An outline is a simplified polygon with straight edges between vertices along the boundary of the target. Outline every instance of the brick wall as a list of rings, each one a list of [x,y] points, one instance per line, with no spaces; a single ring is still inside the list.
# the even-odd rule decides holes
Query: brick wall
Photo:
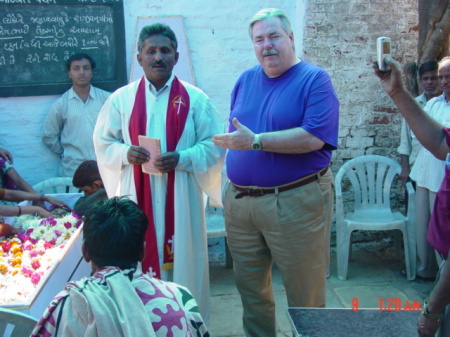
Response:
[[[417,0],[410,0],[394,2],[387,0],[368,1],[354,0],[347,1],[327,0],[309,1],[306,13],[304,35],[304,58],[325,68],[331,77],[341,104],[340,115],[339,148],[333,155],[332,168],[334,174],[344,162],[352,158],[368,154],[379,154],[398,160],[397,148],[399,143],[401,116],[383,90],[372,68],[372,62],[376,57],[376,39],[380,36],[387,36],[391,38],[392,56],[403,65],[415,62],[418,36],[418,23]],[[393,208],[403,209],[403,190],[398,182],[395,184]]]
[[[370,1],[352,0],[348,1],[328,0],[309,1],[306,13],[304,36],[304,58],[325,68],[330,74],[341,104],[339,143],[339,148],[334,154],[332,166],[334,173],[348,159],[367,154],[379,154],[398,159],[396,149],[399,143],[401,116],[382,89],[372,70],[371,63],[376,57],[376,39],[380,36],[389,36],[392,40],[392,56],[403,64],[416,61],[416,48],[418,36],[417,0],[396,1],[384,0]]]

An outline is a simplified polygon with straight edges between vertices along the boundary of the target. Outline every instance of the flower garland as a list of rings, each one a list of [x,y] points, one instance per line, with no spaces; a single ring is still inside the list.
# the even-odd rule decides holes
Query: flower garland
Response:
[[[9,304],[20,304],[27,303],[29,296],[39,284],[46,271],[53,265],[55,258],[59,256],[65,245],[75,231],[79,228],[82,223],[81,217],[72,212],[61,218],[47,218],[43,219],[31,215],[17,216],[14,226],[20,228],[22,232],[9,238],[3,238],[0,242],[0,305]]]

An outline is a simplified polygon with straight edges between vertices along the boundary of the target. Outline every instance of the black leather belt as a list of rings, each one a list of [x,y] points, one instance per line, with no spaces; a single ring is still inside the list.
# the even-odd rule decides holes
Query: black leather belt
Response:
[[[329,167],[325,167],[317,173],[304,178],[298,180],[290,184],[283,185],[277,188],[251,187],[243,187],[232,184],[237,191],[240,191],[240,193],[236,194],[235,199],[239,199],[245,196],[255,197],[259,197],[268,194],[272,194],[276,192],[277,189],[279,193],[286,191],[305,185],[317,180],[319,176],[323,176],[327,171]]]

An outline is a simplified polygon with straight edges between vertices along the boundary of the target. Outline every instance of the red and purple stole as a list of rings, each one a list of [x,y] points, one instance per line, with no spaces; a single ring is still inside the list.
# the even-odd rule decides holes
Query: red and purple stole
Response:
[[[151,269],[155,273],[157,278],[160,278],[160,270],[156,236],[153,214],[151,189],[149,175],[142,172],[141,165],[134,165],[133,168],[135,185],[138,205],[142,208],[148,217],[149,225],[146,233],[145,240],[146,244],[144,260],[142,262],[142,268],[144,273]],[[184,87],[175,76],[172,84],[168,102],[166,122],[166,144],[167,152],[174,152],[183,132],[190,105],[189,95]],[[163,269],[173,269],[174,254],[173,250],[174,244],[174,222],[175,217],[174,200],[175,172],[173,169],[168,175],[165,215],[165,229]],[[138,135],[146,135],[147,121],[145,93],[146,82],[143,76],[137,89],[135,102],[130,119],[129,128],[131,143],[139,147]]]

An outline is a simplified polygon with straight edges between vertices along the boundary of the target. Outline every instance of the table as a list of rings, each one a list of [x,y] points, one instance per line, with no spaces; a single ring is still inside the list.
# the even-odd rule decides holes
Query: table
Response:
[[[405,337],[417,336],[417,331],[416,324],[421,311],[411,310],[390,311],[375,309],[360,309],[354,312],[352,309],[306,308],[288,308],[288,317],[293,330],[294,336],[301,337],[388,337],[396,336]]]

